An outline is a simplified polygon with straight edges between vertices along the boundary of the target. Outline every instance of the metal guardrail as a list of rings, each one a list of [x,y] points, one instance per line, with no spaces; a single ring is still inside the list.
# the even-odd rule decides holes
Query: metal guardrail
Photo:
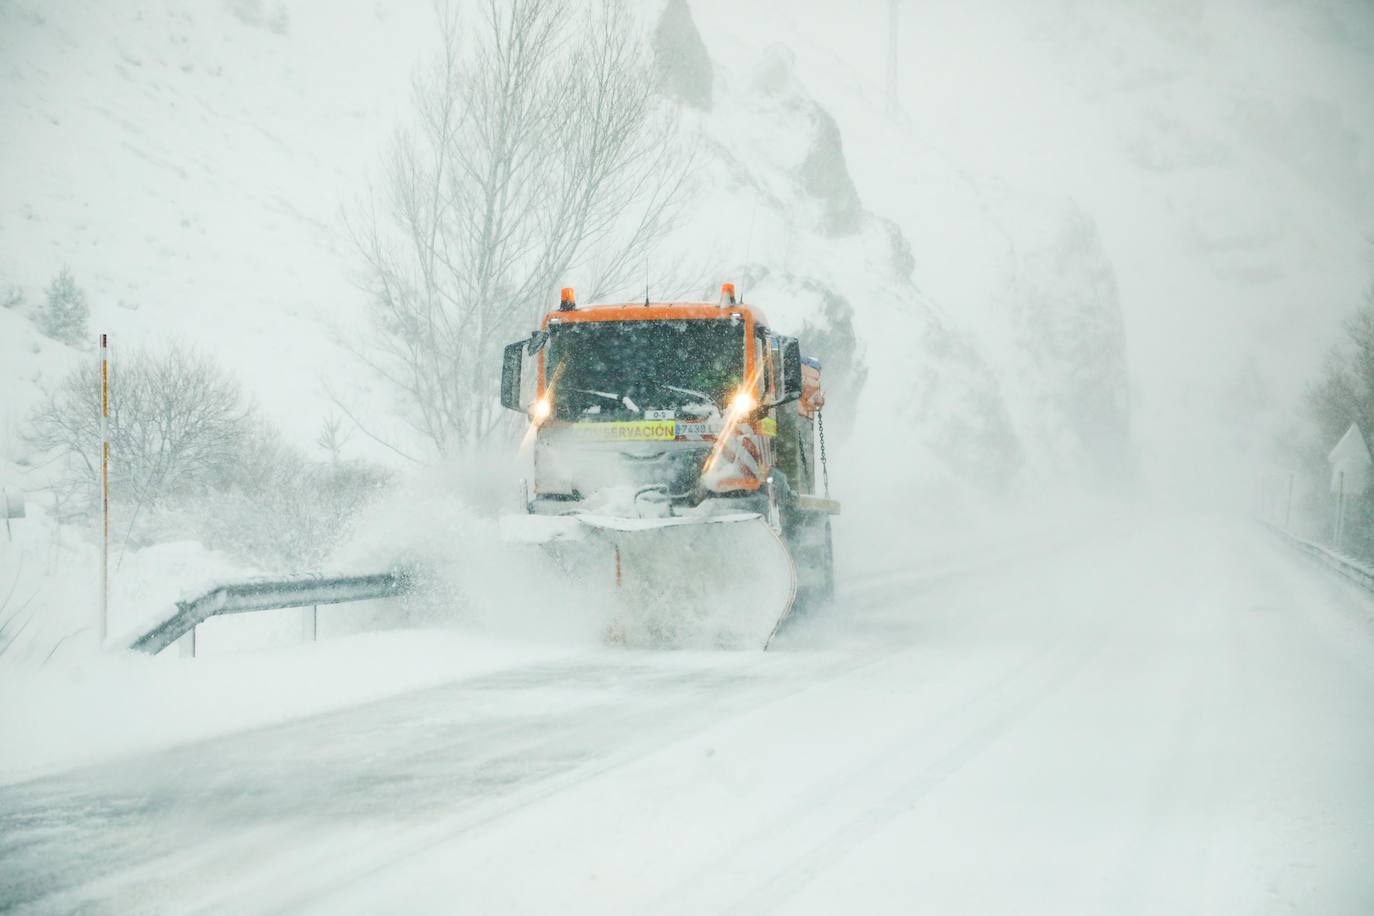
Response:
[[[0,489],[0,519],[4,520],[7,539],[13,537],[10,520],[24,518],[26,514],[24,497],[22,493],[12,493],[7,490]]]
[[[1374,566],[1359,561],[1320,544],[1301,538],[1273,525],[1269,525],[1270,529],[1337,572],[1355,582],[1367,590],[1374,592]]]
[[[344,603],[398,597],[411,589],[412,577],[408,570],[399,569],[381,573],[344,577],[253,581],[220,585],[196,598],[176,602],[176,612],[130,642],[131,649],[155,654],[189,634],[194,641],[195,627],[211,617],[257,611]]]

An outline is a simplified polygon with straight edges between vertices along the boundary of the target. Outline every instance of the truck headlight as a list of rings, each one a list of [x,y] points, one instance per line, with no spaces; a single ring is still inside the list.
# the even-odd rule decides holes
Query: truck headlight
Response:
[[[740,388],[733,396],[729,405],[729,410],[736,415],[741,415],[753,410],[757,405],[757,400],[748,389]]]

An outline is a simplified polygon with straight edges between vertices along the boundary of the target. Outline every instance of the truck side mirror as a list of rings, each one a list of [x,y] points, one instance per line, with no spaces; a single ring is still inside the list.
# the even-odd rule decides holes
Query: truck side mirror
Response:
[[[506,408],[519,411],[523,409],[521,402],[521,379],[523,359],[523,352],[528,342],[523,340],[507,345],[504,349],[503,355],[501,385],[501,405]]]
[[[781,399],[785,401],[793,400],[800,397],[802,393],[802,360],[799,341],[795,338],[782,338],[782,386]]]

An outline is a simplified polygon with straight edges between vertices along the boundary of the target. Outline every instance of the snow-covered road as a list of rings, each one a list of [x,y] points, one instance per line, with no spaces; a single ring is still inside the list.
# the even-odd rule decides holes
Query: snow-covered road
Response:
[[[851,581],[836,611],[798,623],[769,654],[595,651],[484,675],[324,716],[0,788],[0,908],[26,912],[592,912],[1271,913],[1367,914],[1374,910],[1374,600],[1253,526],[1178,519],[1111,526],[940,571],[896,569]]]

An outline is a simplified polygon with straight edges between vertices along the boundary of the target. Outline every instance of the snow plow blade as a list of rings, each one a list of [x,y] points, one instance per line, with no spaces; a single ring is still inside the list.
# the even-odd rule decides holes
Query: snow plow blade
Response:
[[[638,519],[591,515],[561,516],[513,516],[503,520],[503,535],[510,541],[542,544],[564,573],[604,593],[609,613],[607,641],[632,646],[687,648],[765,648],[790,612],[796,595],[796,570],[786,546],[758,514],[742,513],[694,518]]]

